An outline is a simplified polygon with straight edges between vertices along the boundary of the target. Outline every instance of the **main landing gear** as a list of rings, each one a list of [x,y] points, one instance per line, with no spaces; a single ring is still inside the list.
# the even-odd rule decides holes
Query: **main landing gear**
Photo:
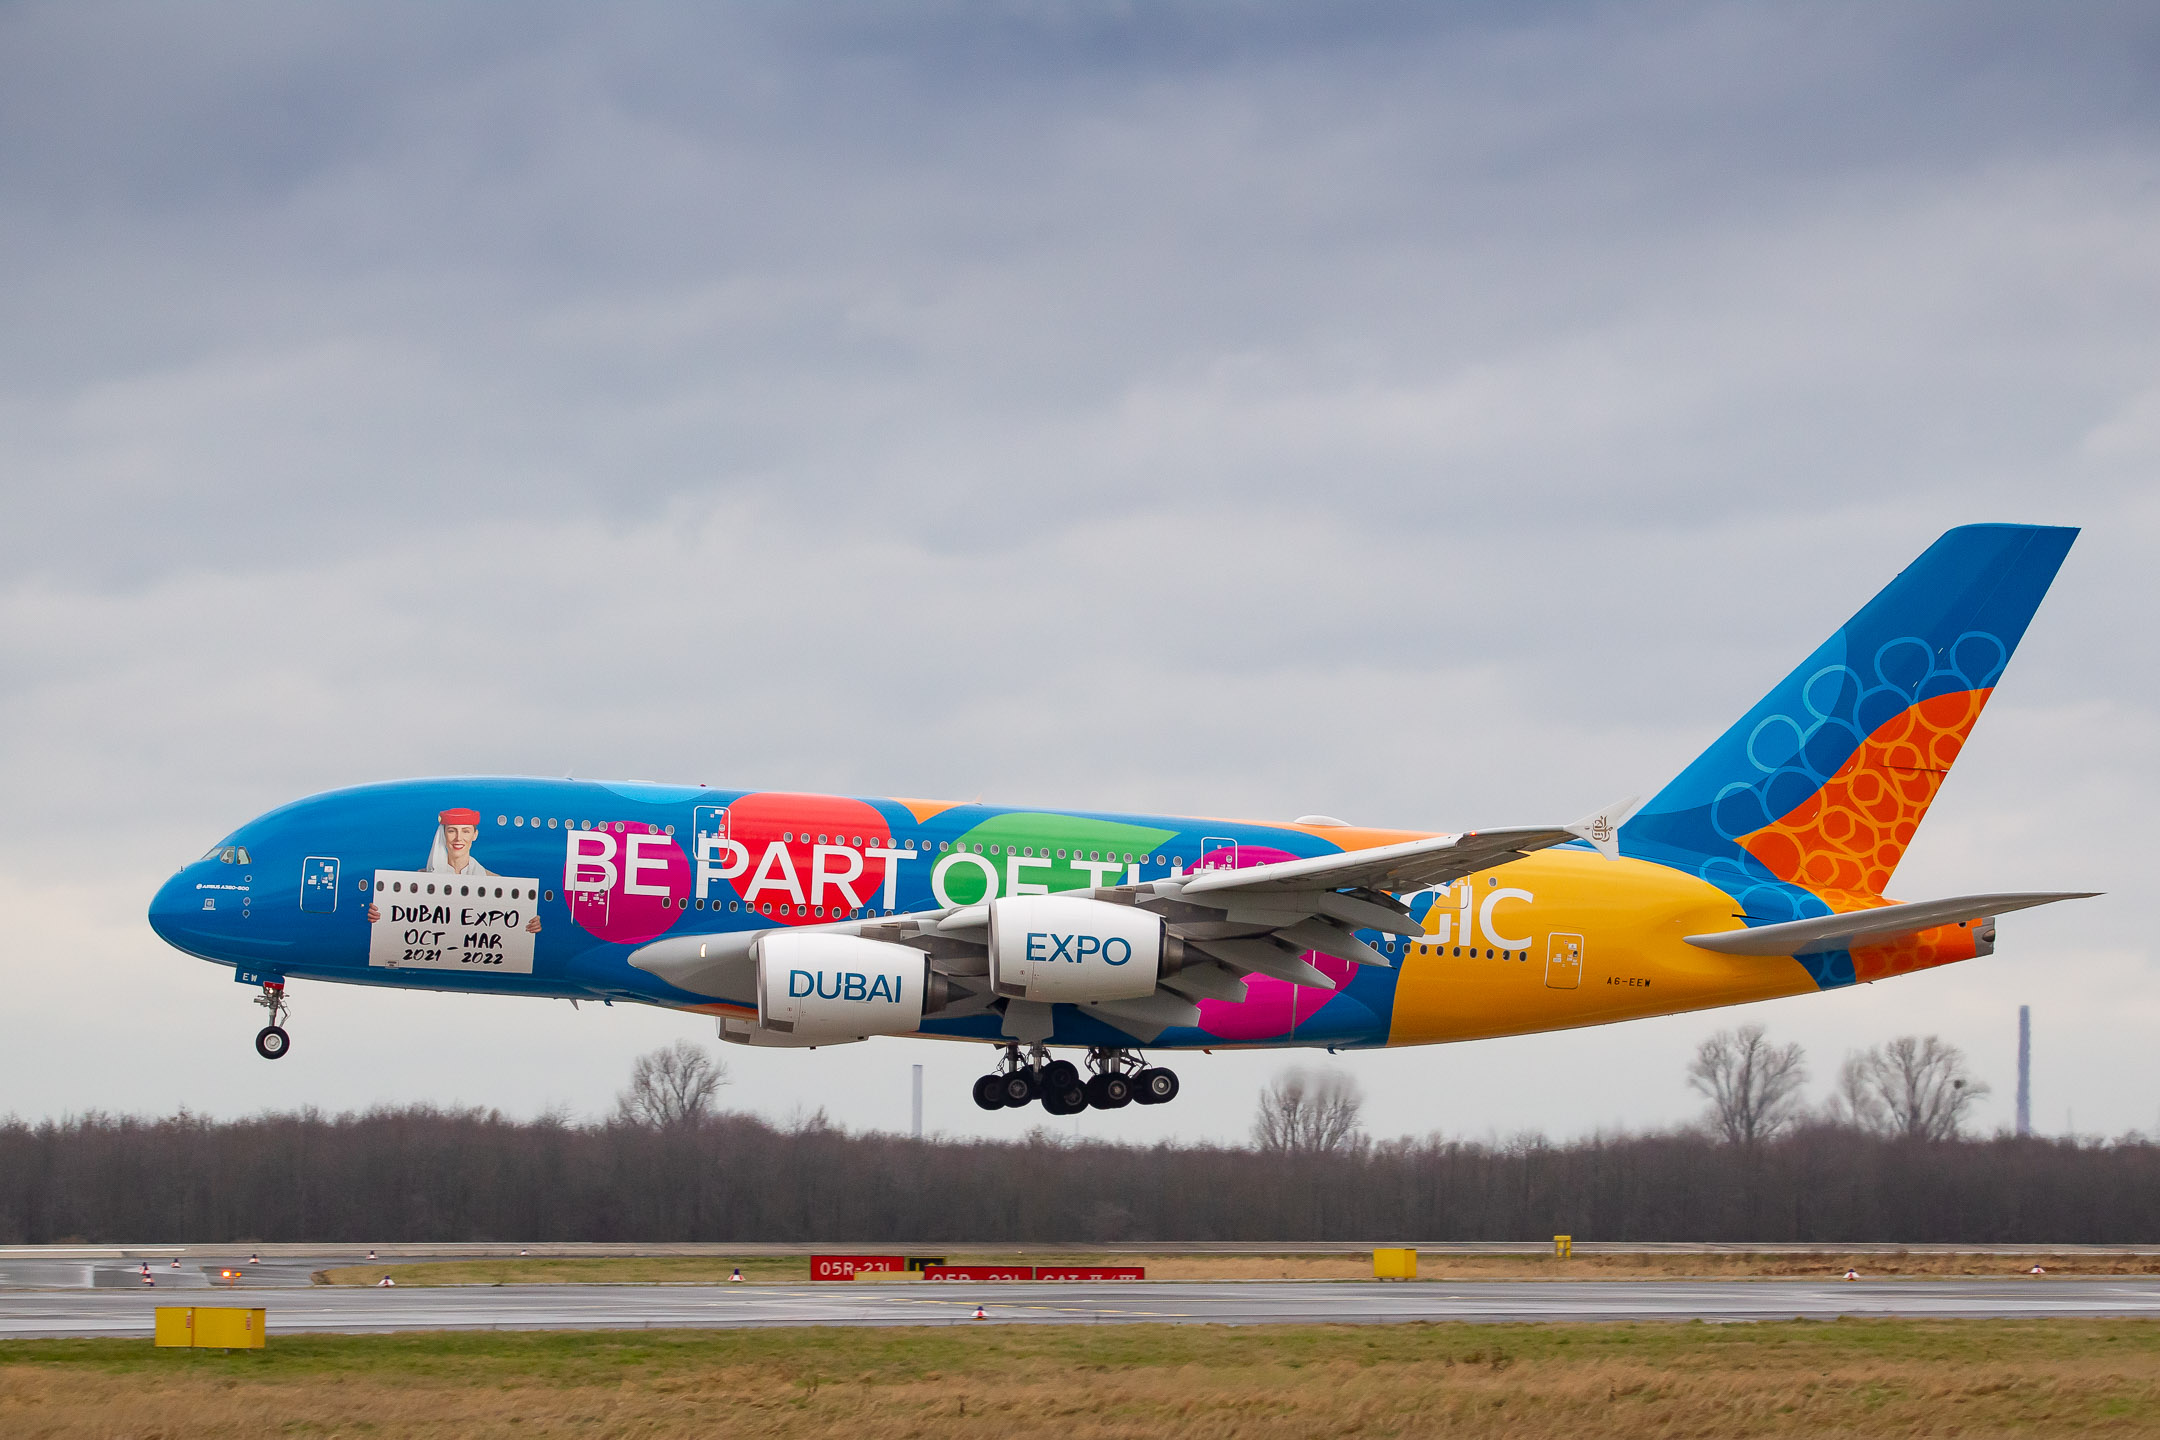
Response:
[[[262,1058],[273,1060],[281,1058],[290,1051],[290,1036],[281,1024],[288,1012],[282,981],[263,984],[261,994],[255,997],[254,1003],[268,1010],[270,1023],[260,1030],[255,1038],[255,1047]]]
[[[1018,1044],[1005,1045],[1000,1069],[975,1081],[972,1097],[982,1109],[1017,1108],[1039,1099],[1047,1114],[1068,1116],[1090,1108],[1110,1110],[1136,1102],[1149,1106],[1174,1100],[1180,1087],[1175,1073],[1165,1068],[1148,1066],[1135,1051],[1109,1048],[1090,1049],[1086,1064],[1092,1073],[1084,1079],[1078,1066],[1067,1060],[1052,1060],[1045,1046],[1035,1045],[1024,1056]]]

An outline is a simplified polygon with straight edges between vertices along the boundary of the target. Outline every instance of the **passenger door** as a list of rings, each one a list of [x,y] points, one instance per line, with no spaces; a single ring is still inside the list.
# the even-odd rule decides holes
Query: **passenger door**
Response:
[[[304,859],[300,889],[300,907],[305,913],[334,913],[336,909],[339,872],[339,861],[334,857],[311,856]]]

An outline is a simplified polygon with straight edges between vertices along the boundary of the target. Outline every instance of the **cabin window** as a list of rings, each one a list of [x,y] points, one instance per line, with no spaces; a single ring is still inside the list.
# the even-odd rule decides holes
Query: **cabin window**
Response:
[[[497,822],[498,826],[503,826],[509,824],[507,815],[499,814]]]
[[[555,897],[552,888],[543,892],[543,899],[552,903]]]

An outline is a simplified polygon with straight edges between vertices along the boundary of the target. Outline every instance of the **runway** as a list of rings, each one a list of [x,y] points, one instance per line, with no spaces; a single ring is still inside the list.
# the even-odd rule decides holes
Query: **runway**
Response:
[[[1421,1322],[1750,1321],[1852,1317],[1963,1318],[2160,1317],[2160,1279],[2033,1278],[2010,1281],[1980,1280],[1589,1282],[1235,1282],[939,1283],[810,1285],[599,1285],[294,1289],[173,1294],[103,1290],[0,1293],[0,1340],[50,1336],[149,1336],[157,1303],[261,1305],[269,1334],[493,1329],[512,1330],[870,1326],[972,1324],[975,1305],[985,1306],[991,1323],[1368,1324]]]

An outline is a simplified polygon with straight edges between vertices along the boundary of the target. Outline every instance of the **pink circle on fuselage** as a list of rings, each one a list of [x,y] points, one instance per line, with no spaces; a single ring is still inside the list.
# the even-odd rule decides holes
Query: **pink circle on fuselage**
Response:
[[[564,896],[572,921],[603,941],[637,944],[667,932],[681,916],[681,901],[691,893],[690,862],[673,836],[658,832],[647,822],[610,821],[568,836]],[[601,889],[574,889],[572,881],[607,882]]]

